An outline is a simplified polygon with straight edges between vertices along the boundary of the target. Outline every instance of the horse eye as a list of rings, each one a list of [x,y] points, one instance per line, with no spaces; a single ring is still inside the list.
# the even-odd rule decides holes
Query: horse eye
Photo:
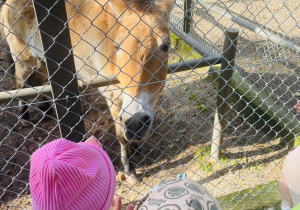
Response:
[[[162,51],[167,52],[168,52],[170,45],[170,43],[164,43],[163,45],[162,43],[161,49]]]

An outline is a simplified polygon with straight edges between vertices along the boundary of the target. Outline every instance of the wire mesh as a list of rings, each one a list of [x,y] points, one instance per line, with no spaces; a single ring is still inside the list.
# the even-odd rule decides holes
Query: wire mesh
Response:
[[[221,131],[224,141],[220,146],[223,155],[217,160],[212,158],[211,149],[215,113],[217,109],[218,82],[220,78],[220,64],[208,62],[207,67],[195,68],[177,73],[176,71],[162,77],[159,72],[166,71],[166,65],[205,57],[176,36],[172,31],[166,31],[162,26],[167,16],[157,6],[161,1],[154,2],[145,0],[146,6],[141,9],[135,5],[135,0],[127,2],[121,13],[116,14],[107,1],[78,1],[66,0],[69,28],[72,39],[72,48],[78,79],[87,85],[86,89],[81,87],[79,97],[82,107],[85,132],[84,137],[95,136],[99,139],[112,160],[117,174],[117,185],[116,194],[123,196],[125,204],[137,202],[141,198],[153,187],[162,181],[173,178],[179,173],[184,173],[207,188],[218,200],[224,209],[252,209],[278,204],[280,197],[277,185],[284,159],[288,151],[284,141],[292,142],[298,135],[299,117],[293,107],[297,101],[296,94],[299,90],[299,51],[281,46],[283,39],[299,47],[300,43],[299,32],[300,7],[296,0],[257,1],[249,0],[222,1],[198,0],[191,1],[189,35],[217,55],[222,55],[226,29],[238,27],[239,33],[233,80],[241,77],[243,82],[251,85],[248,91],[240,92],[242,83],[236,86],[232,85],[234,90],[226,100],[230,108],[224,116],[227,126]],[[36,149],[60,137],[59,125],[60,121],[56,116],[54,105],[55,99],[47,94],[41,92],[31,100],[17,99],[14,94],[11,101],[1,104],[0,121],[0,184],[1,208],[32,208],[29,184],[30,156]],[[15,89],[50,85],[49,79],[42,81],[48,75],[45,69],[45,56],[41,46],[35,41],[39,35],[37,22],[32,17],[33,9],[31,0],[13,1],[1,1],[1,26],[7,31],[2,34],[0,61],[0,92],[5,93]],[[126,130],[116,130],[116,126],[125,126],[119,111],[128,117],[147,112],[149,117],[141,123],[149,127],[149,136],[142,132],[143,126],[132,135],[137,139],[144,134],[143,139],[126,142],[131,154],[128,159],[140,181],[133,185],[124,180],[124,166],[121,160],[122,153],[126,150],[117,142],[124,137]],[[184,30],[184,19],[188,13],[184,10],[185,1],[178,0],[173,4],[169,22],[177,28]],[[119,76],[120,84],[106,86],[99,88],[89,85],[110,68],[116,70],[111,74]],[[249,30],[249,24],[282,38],[279,43],[275,43],[269,35],[263,36],[256,31]],[[112,19],[108,29],[101,28],[96,22],[103,14]],[[15,17],[5,24],[4,4]],[[29,30],[24,28],[23,32],[17,31],[20,20],[33,27]],[[129,109],[136,100],[138,109],[135,114]],[[145,93],[151,98],[146,101],[136,99]],[[105,8],[87,12],[84,8],[91,5],[95,8]],[[237,18],[247,22],[247,27],[234,22]],[[35,62],[23,57],[29,51]],[[254,98],[248,97],[250,90],[257,90]],[[11,41],[12,37],[17,38],[24,45],[18,46],[17,42]],[[20,67],[29,69],[26,74],[18,71]],[[257,97],[265,96],[262,100],[262,104],[257,105]],[[125,93],[127,89],[136,89],[135,94]],[[135,16],[134,21],[126,20],[127,15]],[[116,36],[114,29],[118,27],[121,32]],[[131,66],[135,66],[135,72],[127,71]],[[81,24],[79,28],[73,27],[79,20]],[[158,101],[152,109],[152,100]],[[227,13],[235,17],[228,20]],[[122,55],[122,61],[115,59]],[[80,49],[89,49],[82,53]],[[151,16],[151,11],[158,16]],[[86,81],[86,74],[91,76]],[[162,91],[159,87],[164,82]],[[149,78],[142,81],[140,77]],[[275,103],[268,105],[269,100]],[[97,39],[95,34],[103,38]],[[136,123],[142,122],[140,117]],[[264,108],[265,103],[270,107]]]

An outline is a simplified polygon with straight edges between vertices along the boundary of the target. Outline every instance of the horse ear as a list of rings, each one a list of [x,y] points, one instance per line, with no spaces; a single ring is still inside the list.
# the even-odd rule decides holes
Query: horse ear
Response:
[[[173,3],[174,5],[174,0],[164,0],[160,2],[158,6],[158,8],[162,13],[164,16],[165,17],[169,20],[170,14],[172,9]]]

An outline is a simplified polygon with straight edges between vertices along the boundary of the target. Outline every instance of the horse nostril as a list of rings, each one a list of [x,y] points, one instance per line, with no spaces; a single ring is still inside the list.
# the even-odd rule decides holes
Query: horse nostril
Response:
[[[144,126],[147,125],[145,126],[150,126],[151,119],[150,116],[146,115],[142,117],[141,120],[143,122]]]
[[[120,115],[119,120],[122,121],[122,116],[121,117]]]
[[[133,139],[140,140],[147,135],[149,126],[150,128],[151,122],[151,117],[148,115],[144,113],[140,113],[133,115],[133,116],[125,121],[126,130],[125,135],[127,138],[128,139]]]

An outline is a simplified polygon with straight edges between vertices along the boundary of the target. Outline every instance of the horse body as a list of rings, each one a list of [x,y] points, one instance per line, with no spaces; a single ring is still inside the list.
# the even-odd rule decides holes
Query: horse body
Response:
[[[168,53],[170,42],[167,15],[172,4],[173,0],[164,0],[159,5],[155,5],[149,0],[135,0],[127,2],[120,0],[69,0],[66,4],[67,13],[77,77],[81,79],[94,79],[98,76],[116,74],[121,84],[100,88],[107,100],[112,116],[115,121],[116,131],[121,147],[122,160],[126,174],[132,173],[128,162],[129,150],[125,143],[131,140],[142,140],[148,135],[154,118],[152,110],[163,87],[163,82],[166,78]],[[8,0],[1,11],[4,26],[4,30],[15,64],[15,72],[17,89],[23,87],[23,83],[34,83],[32,85],[42,85],[46,78],[47,73],[44,61],[44,53],[37,27],[33,4],[28,0]]]

